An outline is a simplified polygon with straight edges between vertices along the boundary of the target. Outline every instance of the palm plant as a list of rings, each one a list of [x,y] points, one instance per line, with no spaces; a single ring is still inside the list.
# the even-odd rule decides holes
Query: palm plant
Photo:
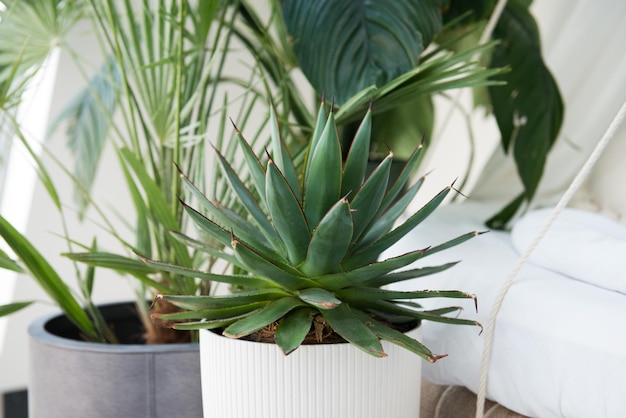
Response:
[[[12,63],[2,75],[7,96],[17,101],[29,76],[56,46],[61,46],[72,56],[87,79],[94,68],[71,49],[66,36],[73,24],[81,20],[90,20],[106,60],[84,89],[59,117],[53,127],[67,122],[68,144],[77,157],[74,171],[50,154],[45,154],[70,177],[77,190],[76,208],[81,218],[90,210],[98,217],[99,228],[119,241],[122,251],[115,252],[73,241],[70,231],[64,230],[69,250],[67,255],[75,265],[80,294],[76,295],[67,285],[63,285],[59,275],[27,239],[3,222],[2,236],[9,243],[22,266],[47,290],[51,283],[59,284],[50,295],[70,317],[77,307],[87,306],[89,320],[99,323],[98,314],[91,300],[94,268],[111,269],[136,278],[139,310],[149,335],[158,343],[171,338],[178,339],[183,333],[164,335],[149,319],[145,302],[157,293],[183,294],[206,291],[204,285],[183,276],[157,272],[135,258],[135,251],[192,268],[212,260],[206,254],[194,251],[172,238],[168,231],[184,229],[186,221],[177,200],[182,188],[174,162],[184,169],[196,183],[203,184],[207,178],[212,178],[215,194],[221,194],[223,178],[211,174],[212,166],[206,163],[206,144],[210,135],[222,146],[225,116],[231,99],[217,95],[217,84],[223,81],[222,72],[229,49],[230,35],[228,28],[234,15],[228,2],[206,1],[105,1],[101,0],[40,2],[13,0],[7,3],[0,22],[0,62]],[[100,156],[106,144],[115,150],[135,212],[135,222],[129,222],[128,214],[119,214],[131,234],[115,226],[101,201],[94,201],[91,191]],[[49,174],[44,159],[32,151],[41,177],[63,219],[67,216],[61,196]],[[251,109],[255,107],[258,93],[241,90],[236,117],[246,122]],[[104,325],[96,333],[82,332],[88,339],[115,342]],[[29,146],[17,121],[10,119],[22,143]],[[29,31],[34,15],[42,22],[37,31]],[[30,303],[26,301],[4,308],[6,313]],[[231,83],[241,85],[252,84],[250,80],[231,79]],[[36,259],[41,270],[32,271],[30,259]],[[13,260],[3,253],[2,260],[14,268]]]
[[[184,202],[182,206],[205,238],[198,240],[178,232],[173,235],[190,245],[219,257],[234,267],[234,274],[219,274],[144,258],[149,266],[162,271],[234,286],[237,291],[226,295],[159,295],[157,300],[164,300],[186,310],[178,313],[154,315],[159,319],[171,322],[175,329],[223,329],[224,336],[242,338],[266,328],[275,329],[275,341],[287,355],[299,347],[308,335],[321,335],[331,331],[368,353],[379,357],[385,355],[379,339],[389,340],[431,361],[441,358],[396,328],[405,325],[414,326],[421,320],[477,325],[474,321],[445,315],[461,309],[456,307],[426,311],[413,300],[434,297],[457,298],[476,298],[470,294],[459,291],[397,291],[383,289],[386,285],[439,272],[451,267],[456,263],[397,271],[429,255],[459,244],[477,235],[472,232],[433,247],[416,250],[400,256],[378,261],[381,254],[430,215],[453,188],[449,186],[397,227],[393,226],[418,191],[424,179],[409,187],[405,187],[421,151],[419,146],[406,163],[398,179],[388,184],[393,153],[388,155],[371,174],[367,174],[372,112],[368,111],[355,136],[344,165],[333,112],[327,116],[322,104],[303,165],[296,164],[281,138],[279,124],[274,114],[272,128],[272,156],[258,157],[237,128],[239,144],[250,174],[248,179],[241,178],[222,154],[217,153],[222,170],[239,202],[247,211],[245,218],[218,201],[211,201],[183,174],[184,183],[197,201],[197,209]]]

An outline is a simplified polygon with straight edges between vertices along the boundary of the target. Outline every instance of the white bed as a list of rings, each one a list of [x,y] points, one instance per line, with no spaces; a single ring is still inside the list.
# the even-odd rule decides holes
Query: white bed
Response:
[[[533,417],[580,417],[626,417],[626,295],[572,278],[529,262],[520,273],[507,295],[497,321],[490,364],[487,397],[516,412]],[[511,239],[511,234],[504,232],[489,232],[446,252],[435,254],[420,261],[419,265],[430,265],[458,260],[463,262],[446,271],[426,279],[418,279],[402,284],[400,288],[460,289],[477,294],[479,310],[476,315],[472,302],[465,303],[464,317],[475,318],[485,325],[499,289],[520,257]],[[451,326],[425,322],[423,326],[424,343],[437,354],[448,353],[448,357],[434,364],[423,364],[424,378],[436,384],[465,386],[476,393],[478,389],[484,335],[479,335],[479,328]],[[442,208],[416,229],[393,250],[398,253],[435,244],[472,230],[485,230],[483,218],[495,208],[483,204],[467,202]],[[441,306],[442,301],[423,302],[423,306]],[[626,284],[626,274],[620,276]],[[620,260],[626,259],[625,252]]]

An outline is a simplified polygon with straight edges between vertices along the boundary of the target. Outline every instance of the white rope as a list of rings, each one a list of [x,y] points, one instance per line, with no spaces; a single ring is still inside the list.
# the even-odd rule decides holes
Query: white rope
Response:
[[[624,102],[604,134],[583,166],[557,204],[545,224],[520,258],[500,290],[490,314],[486,328],[480,375],[479,388],[477,396],[476,413],[476,418],[483,418],[487,387],[488,375],[488,368],[494,335],[496,319],[507,293],[521,269],[541,240],[550,228],[557,217],[566,206],[584,181],[621,124],[626,114],[626,102]]]

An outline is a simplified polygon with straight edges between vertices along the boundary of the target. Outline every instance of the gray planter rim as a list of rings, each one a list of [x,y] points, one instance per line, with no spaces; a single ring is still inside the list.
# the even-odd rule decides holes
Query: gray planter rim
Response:
[[[69,350],[73,350],[99,352],[114,352],[130,354],[137,353],[136,354],[198,351],[199,347],[198,343],[178,343],[156,344],[112,344],[84,341],[62,337],[55,334],[46,329],[46,325],[53,320],[57,320],[65,316],[62,312],[58,311],[35,320],[28,326],[28,334],[42,343],[49,345],[63,347]],[[120,307],[134,305],[135,301],[127,301],[97,305],[101,309]]]

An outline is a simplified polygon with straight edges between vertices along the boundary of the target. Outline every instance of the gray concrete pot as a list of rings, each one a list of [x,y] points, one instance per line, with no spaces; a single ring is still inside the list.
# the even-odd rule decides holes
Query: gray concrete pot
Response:
[[[135,344],[112,345],[86,342],[78,340],[77,330],[62,314],[39,319],[29,327],[30,343],[29,412],[31,418],[163,418],[182,417],[197,418],[202,416],[202,401],[200,385],[199,350],[198,344],[161,344],[157,345]],[[121,303],[100,307],[108,323],[113,323],[117,333],[124,332],[129,335],[141,335],[141,328],[133,303]]]

